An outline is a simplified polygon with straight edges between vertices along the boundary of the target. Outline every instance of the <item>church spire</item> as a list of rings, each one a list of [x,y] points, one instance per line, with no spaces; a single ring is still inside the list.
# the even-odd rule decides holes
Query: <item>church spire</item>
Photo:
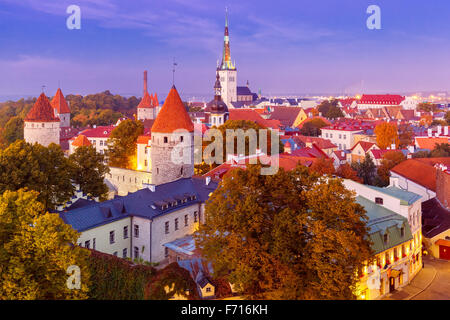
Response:
[[[219,69],[226,70],[234,70],[235,68],[231,60],[230,47],[229,39],[228,20],[228,9],[226,8],[225,20],[224,41],[223,53],[221,67],[220,65]]]

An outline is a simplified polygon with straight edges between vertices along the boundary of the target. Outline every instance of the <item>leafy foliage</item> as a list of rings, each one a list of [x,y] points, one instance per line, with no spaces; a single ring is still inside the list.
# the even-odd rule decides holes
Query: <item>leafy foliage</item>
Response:
[[[38,201],[43,202],[45,209],[54,209],[57,204],[68,201],[73,194],[74,189],[71,183],[70,172],[71,165],[69,160],[65,156],[59,145],[51,144],[47,147],[37,144],[30,145],[22,140],[18,140],[5,149],[0,151],[0,194],[8,190],[16,191],[22,188],[26,188],[39,192]]]
[[[342,117],[344,117],[344,115],[342,111],[338,106],[338,101],[335,99],[331,100],[324,100],[317,108],[318,111],[322,113],[323,116],[330,119],[334,119]]]
[[[450,144],[446,143],[439,143],[441,144],[436,144],[434,149],[430,152],[430,157],[450,157]]]
[[[247,170],[236,169],[226,176],[206,204],[206,222],[195,236],[198,247],[202,248],[203,255],[214,264],[215,277],[224,277],[236,286],[239,291],[251,298],[282,299],[353,299],[357,279],[357,272],[361,270],[364,262],[370,258],[371,251],[364,209],[354,201],[354,195],[344,187],[340,180],[331,178],[326,179],[302,166],[286,173],[282,168],[275,176],[260,175],[258,166],[249,166]]]
[[[319,158],[314,161],[310,168],[313,171],[321,175],[331,175],[335,173],[335,169],[333,164],[333,160],[329,159]]]
[[[74,183],[78,184],[83,192],[89,196],[98,197],[102,200],[106,200],[108,189],[104,181],[105,174],[109,173],[109,167],[104,164],[104,155],[97,152],[93,146],[81,146],[76,149],[74,153],[69,156],[69,158],[71,165],[70,175]]]
[[[384,122],[377,125],[374,132],[376,136],[376,140],[377,144],[380,148],[381,149],[386,149],[386,148],[391,146],[391,144],[395,144],[397,148],[399,144],[398,134],[398,130],[396,125],[391,123]]]
[[[376,166],[371,158],[367,152],[364,159],[362,162],[353,162],[351,165],[352,169],[354,169],[357,173],[358,177],[362,180],[364,184],[373,185],[375,184],[376,174]]]
[[[321,132],[320,129],[327,126],[326,122],[320,118],[314,118],[310,120],[306,120],[301,129],[300,130],[301,134],[307,136],[319,136]]]
[[[359,183],[361,183],[363,182],[361,178],[358,176],[356,171],[347,163],[340,165],[336,171],[336,175],[344,179],[349,179]]]
[[[381,185],[378,186],[385,186],[389,185],[390,170],[397,165],[402,162],[406,160],[406,158],[402,152],[400,151],[389,151],[384,154],[382,159],[381,164],[378,169],[378,175],[381,181],[380,180]]]
[[[4,130],[3,135],[5,139],[8,144],[15,142],[17,140],[23,139],[24,135],[24,123],[23,119],[18,116],[17,116],[10,118],[10,119],[6,124]]]
[[[136,142],[138,137],[144,133],[144,127],[142,122],[138,120],[128,120],[123,121],[111,132],[110,139],[108,139],[108,153],[109,165],[113,167],[118,167],[131,169],[135,169],[135,164],[137,148]]]
[[[79,235],[56,214],[45,213],[43,205],[37,201],[37,191],[26,191],[22,189],[15,192],[6,190],[0,197],[0,241],[2,245],[0,249],[0,299],[87,299],[89,280],[89,273],[87,266],[88,251],[72,244],[76,243]],[[66,283],[69,276],[66,272],[67,268],[72,265],[78,265],[81,270],[81,290],[69,290]]]

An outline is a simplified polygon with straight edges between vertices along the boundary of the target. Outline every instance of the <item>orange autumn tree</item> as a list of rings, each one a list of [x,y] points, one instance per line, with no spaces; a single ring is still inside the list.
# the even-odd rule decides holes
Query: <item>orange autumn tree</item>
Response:
[[[315,160],[313,164],[311,165],[310,169],[321,175],[331,175],[335,173],[335,170],[332,159],[328,159],[320,158],[316,160]]]
[[[359,183],[363,183],[362,179],[359,177],[358,176],[356,171],[347,163],[340,165],[336,171],[336,175],[344,179],[349,179]]]
[[[396,125],[391,123],[384,122],[380,124],[378,124],[375,128],[375,132],[377,145],[381,148],[379,149],[385,149],[393,144],[395,144],[396,148],[398,147],[399,143],[398,130]]]

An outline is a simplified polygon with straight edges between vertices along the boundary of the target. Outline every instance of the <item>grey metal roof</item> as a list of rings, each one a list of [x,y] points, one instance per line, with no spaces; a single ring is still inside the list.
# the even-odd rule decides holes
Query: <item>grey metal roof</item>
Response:
[[[59,213],[62,219],[79,232],[103,225],[132,216],[137,216],[149,219],[155,218],[194,204],[203,203],[209,198],[209,194],[217,188],[218,182],[212,180],[207,186],[204,180],[206,179],[194,177],[181,179],[176,181],[156,186],[154,192],[147,188],[139,190],[126,196],[116,196],[114,199],[94,204],[73,210],[69,209]],[[187,198],[187,202],[178,201],[175,206],[169,206],[163,210],[160,202],[170,203],[175,201],[175,197],[181,196]],[[187,196],[195,196],[193,199]]]

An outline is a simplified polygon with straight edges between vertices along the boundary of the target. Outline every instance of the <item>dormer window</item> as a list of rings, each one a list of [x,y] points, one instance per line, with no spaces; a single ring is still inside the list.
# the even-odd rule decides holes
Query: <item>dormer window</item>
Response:
[[[388,235],[386,232],[383,236],[383,241],[386,246],[388,242]]]
[[[402,226],[400,230],[401,237],[404,237],[405,235],[405,228]]]
[[[375,199],[375,203],[378,204],[383,205],[383,198],[377,197]]]

